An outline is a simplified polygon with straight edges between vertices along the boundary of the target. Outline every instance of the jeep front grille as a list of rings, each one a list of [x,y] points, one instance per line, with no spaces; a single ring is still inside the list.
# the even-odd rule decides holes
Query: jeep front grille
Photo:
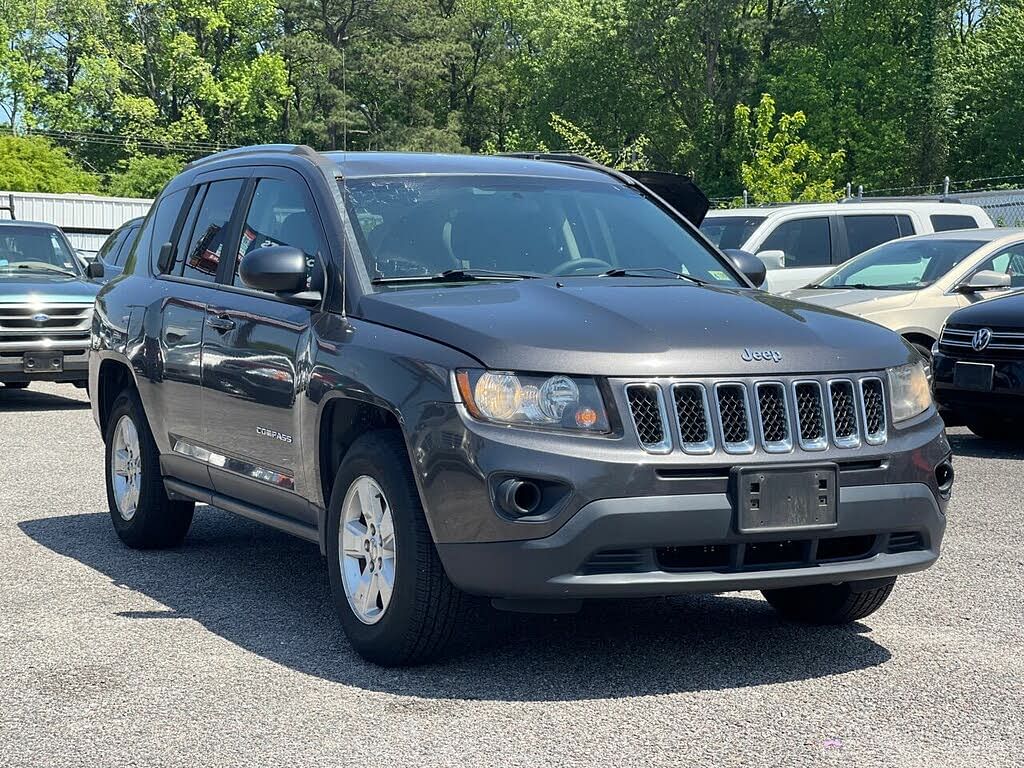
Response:
[[[653,384],[636,384],[627,386],[626,391],[634,424],[641,444],[645,450],[654,453],[667,452],[671,447],[663,398],[660,387]]]
[[[874,446],[885,444],[887,437],[887,409],[884,382],[879,375],[826,380],[806,379],[793,380],[700,382],[694,381],[630,382],[625,385],[627,405],[641,446],[646,452],[662,454],[678,449],[687,454],[710,454],[718,450],[731,454],[748,454],[760,450],[770,453],[786,453],[797,447],[805,451],[820,451],[830,447],[850,449],[865,443]]]

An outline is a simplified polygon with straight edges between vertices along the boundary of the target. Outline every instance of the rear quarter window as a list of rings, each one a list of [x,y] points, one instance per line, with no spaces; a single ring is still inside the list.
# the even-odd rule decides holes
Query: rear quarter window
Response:
[[[949,231],[967,229],[979,229],[977,221],[973,217],[966,215],[940,214],[930,215],[930,221],[935,232]]]

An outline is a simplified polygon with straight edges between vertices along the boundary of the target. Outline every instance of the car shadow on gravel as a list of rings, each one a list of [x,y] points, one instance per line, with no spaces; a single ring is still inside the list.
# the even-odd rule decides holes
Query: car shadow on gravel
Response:
[[[106,512],[23,521],[19,527],[37,543],[106,575],[115,586],[135,589],[166,608],[118,613],[130,633],[134,622],[191,619],[241,648],[308,675],[369,690],[430,699],[526,701],[583,700],[745,687],[823,677],[876,666],[890,659],[890,652],[869,638],[864,625],[842,628],[804,627],[781,622],[762,599],[707,596],[598,603],[571,617],[504,614],[484,608],[460,655],[446,661],[411,669],[386,670],[362,661],[345,641],[333,612],[324,563],[315,546],[211,508],[200,508],[184,547],[175,551],[141,552],[127,549],[115,538]],[[417,707],[437,706],[423,701]]]
[[[90,407],[89,401],[56,395],[46,392],[34,391],[30,389],[10,389],[0,385],[0,413],[7,412],[47,411],[62,410],[84,410]],[[79,390],[72,389],[76,394]]]
[[[965,430],[947,434],[948,440],[953,451],[954,459],[958,456],[977,458],[989,458],[1011,460],[1024,460],[1024,444],[1003,441],[987,440]]]

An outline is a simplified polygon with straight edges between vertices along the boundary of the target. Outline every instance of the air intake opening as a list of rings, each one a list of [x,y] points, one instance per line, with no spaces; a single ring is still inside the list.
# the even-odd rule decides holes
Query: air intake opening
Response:
[[[727,569],[730,565],[732,557],[732,546],[723,544],[717,545],[666,547],[657,549],[656,554],[658,564],[661,569],[666,571],[687,570],[716,570]]]
[[[821,539],[818,543],[817,556],[817,561],[826,561],[862,558],[871,551],[875,544],[876,536],[872,535],[864,535]]]

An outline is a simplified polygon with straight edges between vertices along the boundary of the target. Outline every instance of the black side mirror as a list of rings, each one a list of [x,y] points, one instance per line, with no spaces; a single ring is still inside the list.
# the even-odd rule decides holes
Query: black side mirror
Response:
[[[98,261],[91,261],[86,268],[86,272],[88,279],[97,280],[104,278],[104,267],[102,263]]]
[[[763,261],[753,254],[739,249],[725,249],[724,253],[734,267],[750,280],[753,285],[759,288],[764,285],[766,278],[766,266]]]
[[[239,264],[239,273],[244,284],[251,288],[272,293],[299,293],[307,290],[307,257],[300,249],[290,246],[266,246],[247,251]]]

